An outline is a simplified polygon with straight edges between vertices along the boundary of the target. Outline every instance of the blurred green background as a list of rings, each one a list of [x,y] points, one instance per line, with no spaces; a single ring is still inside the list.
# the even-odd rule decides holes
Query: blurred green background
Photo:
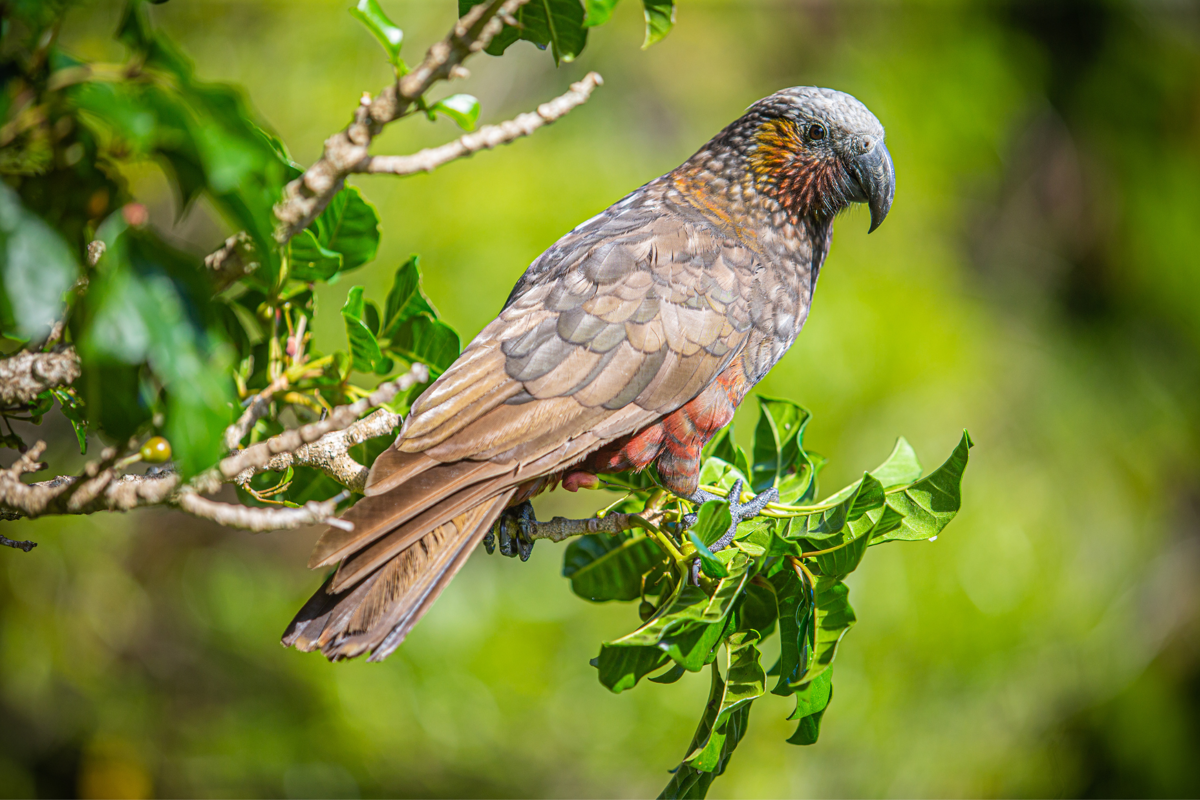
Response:
[[[665,41],[642,53],[639,4],[626,0],[577,61],[560,67],[527,43],[471,61],[472,78],[452,88],[481,97],[484,122],[505,119],[555,95],[592,68],[607,81],[588,104],[534,137],[415,178],[356,179],[383,218],[381,257],[322,296],[317,329],[331,348],[344,334],[336,311],[354,282],[381,298],[400,260],[421,253],[428,292],[446,319],[469,338],[493,316],[522,269],[566,230],[681,161],[754,100],[785,86],[819,84],[856,94],[885,124],[899,180],[890,219],[869,239],[863,210],[841,218],[807,330],[760,390],[802,401],[816,414],[807,441],[832,459],[823,485],[836,488],[880,461],[902,433],[933,468],[967,426],[975,439],[961,516],[934,544],[892,544],[875,551],[849,581],[859,621],[839,652],[834,699],[815,747],[788,746],[790,703],[770,695],[755,705],[749,734],[710,796],[1194,796],[1200,793],[1200,406],[1200,10],[1187,3],[941,4],[680,0],[677,27]],[[303,567],[317,530],[249,536],[162,511],[8,524],[6,534],[39,541],[34,552],[0,551],[0,794],[15,796],[643,796],[658,792],[684,751],[707,694],[706,676],[609,695],[588,664],[600,644],[637,624],[634,606],[588,605],[559,576],[563,547],[541,543],[528,564],[478,554],[397,654],[382,664],[330,663],[277,646],[278,635],[321,578]],[[174,0],[152,15],[195,59],[200,77],[243,85],[263,118],[307,165],[366,92],[385,86],[390,72],[376,44],[337,1]],[[202,204],[182,217],[155,166],[130,175],[158,227],[199,255],[229,233]],[[381,0],[405,33],[409,61],[451,26],[453,0]],[[72,15],[63,41],[88,59],[120,59],[111,37],[120,4],[103,1]],[[409,152],[456,136],[451,124],[412,120],[388,130],[374,152]],[[542,497],[538,515],[591,512],[603,495]],[[66,425],[51,429],[51,461],[71,448]]]

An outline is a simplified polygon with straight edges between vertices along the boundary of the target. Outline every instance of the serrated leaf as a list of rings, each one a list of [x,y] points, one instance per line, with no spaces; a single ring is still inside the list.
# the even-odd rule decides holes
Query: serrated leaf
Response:
[[[391,22],[376,0],[359,0],[356,6],[350,9],[349,13],[361,22],[379,42],[387,54],[389,62],[399,69],[403,63],[399,57],[404,35],[402,30]]]
[[[885,492],[881,483],[867,472],[858,483],[838,494],[841,499],[836,506],[821,513],[808,516],[805,520],[805,526],[798,531],[793,528],[793,533],[810,541],[819,543],[822,549],[840,544],[867,532],[881,516],[885,503]]]
[[[455,94],[433,104],[430,109],[433,113],[442,115],[452,120],[461,128],[468,131],[475,129],[480,113],[480,103],[474,96],[466,94]]]
[[[306,282],[327,281],[339,272],[343,266],[343,254],[328,249],[321,245],[310,230],[302,230],[288,242],[290,268],[289,277]]]
[[[886,500],[887,506],[903,516],[903,520],[892,530],[876,538],[875,541],[905,540],[924,540],[935,536],[949,524],[961,507],[961,481],[966,468],[973,443],[968,433],[964,431],[962,438],[948,459],[936,470],[927,477],[899,492],[889,493]]]
[[[633,600],[641,597],[644,578],[664,568],[664,553],[653,540],[646,536],[625,533],[618,536],[591,534],[576,538],[568,547],[565,554],[562,574],[571,580],[572,591],[579,596],[594,602],[614,600]]]
[[[383,357],[377,341],[364,319],[363,286],[354,286],[350,291],[341,312],[345,325],[353,362],[353,368],[361,372],[371,372],[382,361]]]
[[[646,31],[642,49],[647,48],[660,41],[670,32],[675,23],[675,0],[643,0],[644,13],[646,24]]]
[[[867,530],[831,552],[816,556],[816,561],[823,575],[830,576],[844,577],[854,571],[860,563],[872,539],[871,531]]]

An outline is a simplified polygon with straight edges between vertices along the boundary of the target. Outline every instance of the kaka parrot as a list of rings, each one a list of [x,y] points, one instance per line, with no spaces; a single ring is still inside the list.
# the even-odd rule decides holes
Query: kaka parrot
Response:
[[[339,660],[370,652],[373,661],[392,653],[486,536],[504,512],[561,480],[570,488],[594,483],[594,474],[656,467],[665,488],[696,503],[713,498],[698,488],[701,448],[727,423],[748,392],[788,350],[808,316],[817,276],[830,248],[834,217],[854,202],[869,206],[872,232],[882,223],[892,203],[896,181],[881,123],[857,98],[828,88],[788,88],[759,101],[680,166],[643,186],[565,235],[533,262],[517,282],[499,315],[470,342],[459,357],[415,402],[394,443],[372,466],[363,499],[344,514],[354,530],[331,528],[317,541],[309,567],[339,566],[290,624],[282,643]],[[768,491],[743,504],[736,486],[731,493],[733,526],[713,550],[728,543],[739,520],[755,516],[774,495]]]

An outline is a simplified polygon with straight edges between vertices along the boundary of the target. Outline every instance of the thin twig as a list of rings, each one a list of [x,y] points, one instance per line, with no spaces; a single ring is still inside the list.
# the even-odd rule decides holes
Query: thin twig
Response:
[[[326,434],[316,441],[299,447],[295,450],[278,454],[262,465],[246,469],[234,478],[234,482],[246,489],[254,476],[265,471],[281,472],[293,466],[307,466],[320,469],[351,490],[360,493],[365,489],[369,468],[359,463],[347,453],[349,449],[369,439],[391,434],[402,421],[400,416],[382,407],[364,418],[357,421],[344,430]]]
[[[528,0],[489,0],[474,7],[458,21],[445,39],[434,44],[420,64],[396,83],[383,89],[373,101],[361,104],[355,111],[354,120],[347,128],[326,140],[321,158],[286,187],[283,200],[275,209],[280,225],[275,234],[280,245],[308,226],[321,212],[343,184],[344,180],[369,157],[369,145],[387,124],[401,117],[437,82],[464,74],[460,64],[471,55],[485,48],[502,29],[505,17],[509,17]]]
[[[12,540],[0,534],[0,545],[23,550],[24,552],[28,552],[38,545],[36,542],[26,540],[22,541]]]
[[[352,524],[336,519],[336,507],[342,495],[323,502],[311,501],[301,508],[259,508],[225,503],[207,499],[189,490],[180,493],[174,502],[182,510],[192,515],[213,521],[223,526],[258,532],[277,530],[289,530],[316,524],[329,525],[353,530]]]
[[[226,450],[231,451],[236,450],[242,440],[267,411],[274,394],[287,388],[289,383],[286,375],[280,375],[265,388],[252,397],[250,402],[238,420],[227,428],[224,434],[223,442]]]
[[[603,84],[602,76],[591,71],[582,80],[572,84],[569,91],[551,101],[538,106],[535,112],[521,114],[515,118],[496,125],[487,125],[452,142],[438,147],[425,149],[413,155],[369,157],[352,171],[376,174],[383,173],[401,176],[430,171],[453,160],[468,156],[483,149],[491,149],[531,134],[540,128],[557,120],[586,101],[596,87]]]
[[[234,479],[246,469],[265,467],[273,457],[282,453],[295,451],[303,445],[315,442],[328,433],[346,429],[366,412],[391,401],[398,393],[428,380],[428,368],[421,364],[414,364],[407,373],[392,381],[382,384],[367,397],[352,404],[335,408],[326,419],[293,429],[251,446],[242,451],[223,460],[218,467],[220,478],[215,481],[207,481],[209,486],[219,485],[220,481]]]

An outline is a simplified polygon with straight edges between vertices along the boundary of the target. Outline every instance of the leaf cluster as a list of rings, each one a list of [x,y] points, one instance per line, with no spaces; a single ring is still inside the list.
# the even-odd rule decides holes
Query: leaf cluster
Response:
[[[739,447],[728,429],[707,446],[701,472],[702,487],[725,496],[738,480],[760,492],[774,486],[780,496],[760,517],[739,526],[733,545],[713,554],[709,548],[731,524],[728,502],[705,502],[685,536],[676,535],[682,510],[662,509],[663,494],[651,475],[616,475],[607,486],[625,494],[611,509],[626,513],[659,514],[659,525],[613,537],[596,534],[582,536],[566,549],[563,572],[577,595],[594,602],[640,600],[641,627],[602,646],[594,662],[600,682],[615,693],[634,688],[644,677],[655,683],[672,683],[688,672],[711,671],[710,698],[687,753],[664,792],[664,797],[702,797],[715,777],[721,774],[746,729],[752,703],[767,692],[768,676],[774,676],[773,694],[794,697],[797,729],[788,742],[804,745],[817,742],[821,719],[832,696],[832,668],[840,642],[856,621],[845,579],[859,566],[870,547],[890,542],[934,539],[961,508],[961,482],[972,443],[966,432],[946,462],[925,477],[911,445],[900,438],[888,459],[854,483],[817,501],[822,458],[806,450],[802,441],[810,412],[791,401],[759,397],[760,413],[750,450]],[[767,671],[760,662],[762,642],[776,633],[780,638],[780,660]],[[700,560],[699,586],[692,583],[690,565]]]
[[[504,53],[508,47],[520,40],[531,42],[540,49],[549,49],[556,63],[573,61],[585,48],[589,29],[609,22],[619,0],[532,0],[517,11],[515,17],[486,49],[488,53],[498,56]],[[675,23],[675,0],[641,0],[645,21],[644,48],[663,40]],[[485,0],[458,0],[460,16]]]

